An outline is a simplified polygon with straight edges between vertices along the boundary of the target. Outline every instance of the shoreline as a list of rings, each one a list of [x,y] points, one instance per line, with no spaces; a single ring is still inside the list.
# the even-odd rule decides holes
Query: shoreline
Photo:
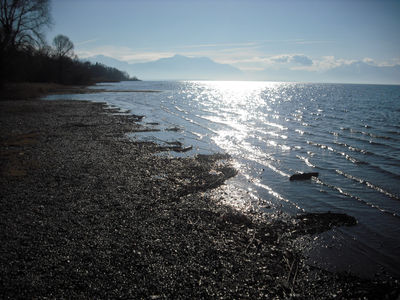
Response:
[[[217,200],[218,188],[236,172],[228,162],[219,160],[228,157],[216,155],[187,158],[169,158],[153,154],[163,150],[155,144],[130,141],[124,133],[144,130],[133,116],[111,114],[104,104],[81,101],[5,101],[0,101],[1,129],[1,174],[0,187],[3,192],[0,212],[1,251],[0,266],[2,270],[1,287],[3,297],[104,298],[112,297],[135,298],[268,298],[279,297],[330,298],[339,297],[396,298],[400,291],[398,282],[369,280],[346,274],[335,274],[307,266],[296,244],[296,238],[325,231],[336,225],[354,225],[355,220],[339,214],[312,214],[290,218],[272,219],[240,212]]]
[[[155,90],[118,90],[96,89],[89,89],[90,86],[94,86],[97,84],[87,85],[65,85],[54,83],[30,83],[6,83],[2,89],[0,89],[0,100],[33,100],[38,99],[47,95],[79,94],[106,93],[121,92],[154,93],[158,93],[161,91]]]

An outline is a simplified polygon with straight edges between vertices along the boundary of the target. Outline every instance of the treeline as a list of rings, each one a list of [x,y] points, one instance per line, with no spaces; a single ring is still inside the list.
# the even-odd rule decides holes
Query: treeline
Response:
[[[5,82],[49,82],[65,84],[90,84],[103,81],[137,80],[137,78],[130,78],[126,72],[100,64],[95,64],[80,61],[74,53],[74,45],[68,37],[63,35],[58,35],[53,39],[52,46],[47,45],[44,32],[53,23],[50,13],[49,0],[0,0],[0,90]]]
[[[95,64],[78,60],[76,57],[58,56],[52,54],[51,51],[30,49],[30,51],[24,50],[16,51],[11,55],[9,55],[9,59],[6,65],[5,80],[13,82],[54,82],[64,84],[75,84],[80,85],[100,82],[135,80],[139,80],[135,77],[131,78],[127,73],[114,68],[97,63]]]

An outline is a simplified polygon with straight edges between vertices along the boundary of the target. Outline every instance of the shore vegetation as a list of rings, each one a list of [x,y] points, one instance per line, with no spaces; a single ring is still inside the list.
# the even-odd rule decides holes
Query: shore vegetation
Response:
[[[74,85],[86,85],[98,82],[104,82],[130,80],[137,80],[136,76],[131,78],[126,72],[101,64],[82,61],[75,55],[73,42],[65,35],[57,35],[53,40],[53,46],[47,45],[45,37],[45,30],[51,26],[52,22],[48,0],[0,0],[0,88],[4,89],[4,84],[11,82],[28,82],[51,83]]]

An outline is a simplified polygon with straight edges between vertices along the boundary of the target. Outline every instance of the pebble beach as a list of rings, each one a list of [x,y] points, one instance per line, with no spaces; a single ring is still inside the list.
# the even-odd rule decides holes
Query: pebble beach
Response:
[[[125,134],[147,129],[138,122],[140,116],[118,114],[103,103],[80,101],[0,100],[0,194],[0,297],[4,299],[27,298],[77,298],[186,299],[190,298],[253,299],[322,299],[399,299],[400,284],[395,278],[365,279],[348,274],[329,272],[307,265],[297,242],[300,237],[309,237],[337,226],[354,226],[358,220],[343,214],[324,213],[274,217],[254,212],[247,212],[228,205],[226,200],[233,196],[224,190],[224,182],[237,174],[226,154],[202,155],[183,158],[158,155],[162,149],[154,143],[134,141]]]

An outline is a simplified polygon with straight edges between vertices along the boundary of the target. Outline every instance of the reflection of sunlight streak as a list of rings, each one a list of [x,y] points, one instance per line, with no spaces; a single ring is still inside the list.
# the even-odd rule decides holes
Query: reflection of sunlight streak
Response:
[[[249,153],[246,158],[270,169],[276,173],[284,177],[290,177],[290,175],[280,170],[276,167],[266,160],[271,160],[276,161],[276,159],[274,159],[268,155],[258,150],[253,148],[253,149],[252,153]]]
[[[204,96],[212,96],[222,102],[236,105],[239,103],[243,103],[243,100],[247,99],[251,99],[253,103],[261,101],[260,94],[263,90],[268,89],[274,89],[279,87],[280,83],[268,82],[235,81],[221,81],[205,82],[199,81],[195,84],[203,85],[207,88],[204,92]]]
[[[269,168],[275,172],[279,174],[284,177],[288,177],[289,179],[290,175],[278,169],[274,166],[271,164],[264,161],[263,164],[265,166]]]
[[[304,212],[305,212],[305,209],[302,208],[295,203],[285,198],[268,186],[259,182],[260,181],[255,181],[254,183],[255,185],[264,189],[268,191],[269,195],[270,194],[279,200],[283,201],[289,204],[294,206],[295,208]]]
[[[303,157],[305,156],[296,155],[296,157],[305,162],[307,166],[311,167],[316,168],[316,166],[309,162],[309,158]]]
[[[301,135],[303,135],[305,132],[299,129],[295,129],[295,132],[297,132]]]
[[[271,131],[268,131],[264,133],[272,136],[277,137],[284,139],[286,139],[289,137],[286,135],[281,135],[275,132]]]
[[[275,141],[271,140],[268,140],[267,143],[267,145],[274,147],[278,147],[280,148],[284,151],[289,151],[291,148],[288,146],[279,144]]]
[[[253,145],[251,140],[257,139],[263,144],[271,147],[278,148],[282,151],[289,151],[292,149],[282,142],[288,139],[288,135],[280,133],[289,129],[279,122],[285,122],[281,117],[277,111],[273,112],[265,98],[264,93],[274,94],[274,90],[280,87],[282,83],[250,82],[195,82],[202,87],[202,93],[197,96],[197,101],[201,103],[204,96],[212,104],[207,107],[208,112],[204,111],[204,113],[196,116],[212,123],[215,129],[215,134],[211,138],[216,145],[228,153],[240,159],[243,158],[248,161],[253,161],[269,169],[283,177],[290,177],[290,175],[284,172],[277,167],[272,162],[279,164],[279,160],[267,153],[266,149],[262,150],[257,146]],[[268,191],[269,194],[280,200],[290,204],[300,210],[304,210],[297,205],[286,199],[266,185],[254,178],[251,178],[255,185]],[[256,120],[260,120],[263,128],[258,128],[255,132],[251,125]],[[276,100],[272,95],[269,101],[280,101],[279,96]],[[266,135],[272,136],[272,139],[264,139]],[[243,176],[249,176],[247,171],[243,171]],[[247,166],[240,166],[240,170],[244,170]]]
[[[228,126],[234,129],[238,132],[240,133],[247,132],[248,130],[247,126],[243,124],[239,123],[234,120],[226,118],[227,119],[222,119],[221,117],[211,116],[201,116],[201,118],[205,119],[214,123],[218,123],[219,124]]]
[[[269,126],[279,128],[281,130],[287,130],[288,128],[276,123],[268,122],[266,120],[265,124]]]

